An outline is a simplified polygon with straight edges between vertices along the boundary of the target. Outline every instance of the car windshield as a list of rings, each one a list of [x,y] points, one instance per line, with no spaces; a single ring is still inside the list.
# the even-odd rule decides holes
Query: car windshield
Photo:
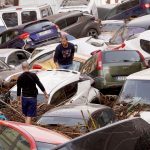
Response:
[[[122,102],[133,103],[140,102],[138,103],[150,104],[150,91],[149,93],[150,85],[150,81],[148,80],[128,80],[126,81],[121,93],[119,98],[119,102]]]
[[[60,125],[71,126],[84,125],[84,120],[79,118],[64,117],[54,116],[43,116],[43,118],[42,116],[38,122],[39,124],[48,125]]]
[[[63,0],[62,4],[60,5],[63,6],[74,6],[87,5],[89,4],[90,0]]]
[[[48,143],[38,142],[36,142],[37,148],[37,150],[49,150],[55,148],[57,145],[52,144]]]
[[[135,51],[108,51],[110,52],[105,52],[104,55],[103,59],[104,63],[116,63],[120,62],[118,63],[125,62],[138,62],[140,61],[140,57],[138,53]]]
[[[130,38],[130,37],[143,32],[145,31],[145,28],[139,27],[127,26],[129,27],[125,26],[123,27],[122,27],[118,30],[117,31],[111,39],[110,42],[110,44],[118,44],[122,43],[129,38]]]

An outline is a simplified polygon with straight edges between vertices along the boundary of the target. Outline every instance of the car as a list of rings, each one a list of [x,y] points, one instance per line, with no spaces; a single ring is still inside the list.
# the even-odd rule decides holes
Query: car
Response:
[[[6,27],[2,19],[0,17],[0,33],[1,33],[6,30]]]
[[[30,52],[32,52],[34,48],[45,42],[49,41],[53,42],[51,41],[58,39],[59,42],[60,33],[56,25],[52,23],[45,19],[42,20],[40,20],[32,22],[19,26],[9,29],[5,31],[0,34],[0,48],[17,48],[22,49],[22,48],[27,50]]]
[[[112,20],[116,19],[114,20],[124,19],[128,19],[132,17],[133,18],[146,15],[150,13],[149,9],[150,7],[150,0],[126,0],[116,6],[110,11],[109,11],[105,17],[105,20]]]
[[[93,127],[92,120],[95,124],[95,126],[100,127],[102,127],[112,123],[116,121],[115,113],[114,112],[110,107],[102,105],[96,104],[67,104],[69,105],[65,105],[54,108],[48,111],[41,116],[37,122],[37,124],[42,125],[47,125],[45,126],[54,125],[61,125],[69,127],[77,127],[81,128],[82,132],[84,132]],[[88,124],[88,128],[87,126]]]
[[[150,84],[150,69],[148,69],[132,74],[129,76],[127,78],[120,94],[119,99],[118,97],[118,102],[132,103],[136,104],[137,103],[150,105],[150,94],[149,90]]]
[[[48,149],[52,149],[57,146],[65,143],[71,140],[66,136],[55,131],[50,130],[40,127],[26,124],[17,122],[7,121],[0,121],[0,149],[13,149],[20,150],[18,149],[27,150]]]
[[[139,17],[132,20],[126,23],[126,24],[116,31],[116,32],[110,40],[108,44],[108,48],[113,49],[113,48],[117,49],[115,48],[119,47],[117,48],[124,47],[124,41],[129,38],[135,35],[143,32],[150,29],[150,21],[149,23],[148,19],[150,16],[150,15],[144,15],[146,16]]]
[[[117,30],[118,30],[123,26],[125,25],[125,21],[123,20],[103,20],[105,21],[101,21],[100,30],[101,32],[98,38],[105,41],[107,43],[109,43],[109,41],[113,36]]]
[[[45,18],[52,22],[58,25],[58,26],[61,30],[66,32],[72,35],[77,38],[85,37],[90,36],[95,37],[93,38],[98,38],[98,36],[100,33],[100,27],[99,29],[100,24],[99,22],[94,16],[77,11],[72,11],[74,12],[66,12],[57,14],[52,16],[47,17]]]
[[[76,52],[80,54],[91,55],[91,52],[96,51],[100,49],[102,50],[102,51],[107,49],[107,46],[104,41],[99,39],[95,39],[91,37],[83,37],[85,38],[81,38],[70,41],[70,42],[74,44],[76,49]],[[33,63],[37,61],[35,60],[38,60],[44,57],[45,57],[45,53],[49,54],[53,52],[56,48],[58,44],[61,44],[59,43],[55,43],[53,44],[49,44],[45,46],[39,47],[36,48],[32,53],[28,61],[28,63],[34,62]],[[42,56],[43,54],[43,57]]]
[[[30,22],[38,20],[51,15],[53,14],[52,10],[50,6],[51,5],[44,4],[46,5],[41,5],[35,4],[37,5],[19,6],[14,6],[6,8],[0,10],[0,17],[3,21],[7,29],[14,27]]]
[[[150,45],[150,39],[149,34],[150,36],[150,30],[146,30],[148,31],[145,31],[139,34],[135,35],[134,35],[130,37],[124,41],[124,46],[123,48],[119,48],[119,49],[130,50],[137,50],[144,56],[147,66],[150,64],[148,63],[150,60],[150,49],[149,51]]]
[[[58,11],[59,13],[62,12],[78,11],[80,11],[86,13],[91,14],[97,18],[98,18],[98,14],[96,5],[95,0],[63,0]]]
[[[51,70],[38,72],[37,75],[44,86],[48,94],[49,94],[49,99],[45,102],[47,103],[55,106],[64,104],[69,103],[79,103],[81,104],[87,102],[91,102],[98,101],[98,103],[100,99],[100,95],[98,90],[92,87],[93,81],[90,77],[84,76],[82,76],[79,72],[68,70],[62,70],[56,69],[58,70]],[[45,98],[43,93],[38,87],[38,91],[39,93],[37,97],[38,103],[43,103]],[[16,100],[16,98],[17,86],[14,86],[10,91],[10,95],[12,100]]]
[[[121,88],[125,81],[127,76],[133,73],[140,71],[144,69],[147,69],[147,64],[146,66],[145,60],[141,53],[138,51],[133,50],[129,51],[124,50],[116,51],[107,50],[103,51],[94,51],[90,54],[88,55],[77,53],[75,53],[74,57],[72,70],[80,71],[82,74],[86,74],[93,78],[95,82],[94,83],[94,87],[104,92],[108,89],[116,89]],[[46,53],[46,50],[43,55],[31,63],[32,69],[42,69],[44,70],[53,69],[57,68],[53,61],[53,55],[52,51],[50,55],[48,55],[48,49]]]
[[[120,121],[116,121],[118,122],[109,125],[96,130],[89,133],[76,138],[62,145],[61,145],[54,149],[57,150],[75,150],[79,148],[83,150],[83,149],[90,150],[92,149],[97,150],[106,150],[107,147],[107,150],[149,150],[150,148],[149,142],[150,134],[150,125],[142,119],[140,118],[133,118],[131,119],[127,119]]]
[[[4,61],[5,63],[12,67],[18,66],[19,65],[23,62],[27,60],[28,60],[29,56],[30,58],[30,53],[24,50],[18,49],[13,49],[9,48],[11,49],[0,49],[0,60]]]

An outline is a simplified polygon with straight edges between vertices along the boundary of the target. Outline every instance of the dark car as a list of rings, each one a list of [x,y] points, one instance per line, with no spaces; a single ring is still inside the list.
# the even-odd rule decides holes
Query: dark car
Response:
[[[119,44],[121,44],[126,40],[134,37],[135,35],[143,32],[150,29],[150,20],[149,22],[150,15],[144,15],[146,16],[139,17],[130,21],[123,26],[119,29],[116,32],[110,40],[109,43],[111,45],[115,45],[115,46]]]
[[[62,125],[71,127],[75,127],[79,126],[82,127],[83,131],[86,131],[86,124],[88,125],[89,129],[93,127],[93,121],[97,127],[102,127],[115,121],[116,120],[115,115],[112,109],[109,107],[97,104],[67,104],[69,105],[64,105],[50,110],[43,115],[41,117],[38,121],[37,123],[41,125]]]
[[[149,143],[150,135],[150,125],[146,122],[140,118],[131,118],[133,119],[128,119],[116,122],[116,123],[106,126],[108,127],[101,128],[82,136],[78,137],[74,139],[69,142],[55,148],[55,150],[150,150],[150,141]]]
[[[100,21],[96,21],[95,17],[89,14],[85,14],[82,12],[74,11],[72,12],[68,12],[60,13],[46,18],[50,21],[58,25],[60,29],[72,35],[77,38],[88,36],[94,36],[92,37],[97,38],[100,33],[99,22]]]
[[[125,1],[120,4],[119,4],[116,6],[110,11],[109,11],[105,17],[105,20],[120,19],[128,19],[132,17],[136,17],[146,15],[150,13],[150,0],[127,0]]]
[[[15,27],[5,31],[0,34],[0,48],[23,48],[31,52],[34,48],[47,41],[53,40],[58,38],[58,42],[59,40],[60,34],[59,34],[57,26],[54,24],[45,19],[43,20],[41,20],[29,23],[19,26]]]

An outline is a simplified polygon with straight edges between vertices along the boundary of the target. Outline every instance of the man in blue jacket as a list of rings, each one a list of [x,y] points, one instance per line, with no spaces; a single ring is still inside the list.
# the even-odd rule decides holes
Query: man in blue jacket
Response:
[[[54,57],[54,61],[57,66],[59,66],[60,69],[70,69],[71,71],[72,67],[73,61],[75,51],[75,47],[74,44],[73,44],[69,42],[68,41],[67,37],[63,36],[62,38],[61,36],[61,42],[56,48]]]

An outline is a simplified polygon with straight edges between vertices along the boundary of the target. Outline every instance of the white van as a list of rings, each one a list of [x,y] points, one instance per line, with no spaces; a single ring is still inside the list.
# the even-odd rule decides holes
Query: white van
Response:
[[[53,15],[52,9],[51,9],[50,5],[45,5],[37,6],[33,5],[35,6],[15,6],[3,9],[0,10],[0,21],[1,19],[4,23],[7,29],[8,28],[13,27],[26,23],[40,19],[44,18],[48,16]]]
[[[25,5],[29,6],[30,4],[30,6],[39,5],[47,4],[51,6],[53,13],[56,14],[57,13],[61,3],[62,3],[63,0],[17,0],[17,3],[14,3],[15,6],[27,6]]]
[[[6,30],[6,27],[4,22],[0,17],[0,33],[1,33]]]
[[[62,12],[75,11],[83,11],[81,12],[92,14],[94,16],[95,16],[96,19],[98,19],[98,13],[97,8],[95,2],[95,0],[63,0],[61,4],[60,8],[58,12]]]

